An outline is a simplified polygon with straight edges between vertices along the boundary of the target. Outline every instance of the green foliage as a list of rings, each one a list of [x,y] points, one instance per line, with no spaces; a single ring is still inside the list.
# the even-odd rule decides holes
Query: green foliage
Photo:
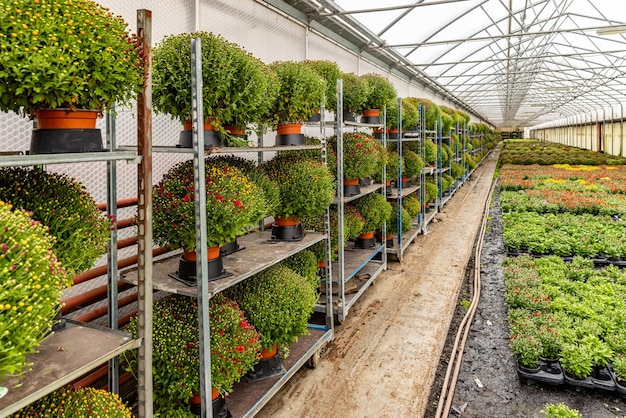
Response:
[[[384,196],[378,193],[370,193],[354,201],[354,205],[365,220],[365,224],[361,232],[381,231],[383,225],[388,222],[391,216],[392,209],[391,205]]]
[[[386,78],[376,73],[368,73],[361,76],[367,83],[369,87],[369,91],[362,110],[373,109],[383,109],[387,103],[397,97],[397,91],[391,82]]]
[[[403,156],[404,164],[403,177],[413,177],[419,175],[422,171],[424,167],[424,163],[421,157],[416,153],[407,149],[408,150],[403,150]]]
[[[456,179],[461,178],[465,173],[465,168],[460,164],[453,162],[451,164],[451,176]]]
[[[626,354],[618,354],[612,361],[612,366],[616,376],[618,380],[622,382],[626,381]]]
[[[3,35],[0,50],[0,110],[27,114],[34,118],[37,110],[48,108],[93,109],[102,112],[113,104],[126,105],[141,91],[145,75],[145,58],[140,44],[134,35],[127,33],[128,25],[121,16],[110,13],[107,9],[95,2],[87,0],[75,0],[71,2],[17,0],[10,2],[2,2],[0,9],[0,31]]]
[[[441,115],[441,111],[440,107],[429,99],[421,98],[409,98],[417,108],[417,105],[421,105],[425,116],[426,128],[424,129],[431,130],[435,130],[438,123]]]
[[[54,240],[48,233],[43,225],[33,220],[27,212],[0,201],[0,280],[0,359],[0,384],[7,375],[21,373],[27,365],[25,354],[36,352],[36,348],[53,325],[53,318],[58,311],[63,287],[69,287],[71,282],[52,251]]]
[[[317,288],[319,285],[319,278],[317,274],[317,258],[314,252],[307,250],[302,250],[282,262],[284,265],[310,281],[312,287]]]
[[[391,216],[388,222],[386,223],[387,227],[387,233],[398,234],[399,212],[397,204],[392,203],[391,205],[392,207]],[[404,207],[401,207],[402,218],[401,222],[401,226],[402,234],[410,230],[412,226],[413,217],[409,213]]]
[[[272,124],[304,122],[319,109],[324,97],[326,84],[323,78],[310,66],[304,62],[286,61],[277,61],[270,65],[271,69],[276,72],[279,82],[279,91],[266,117]]]
[[[281,349],[283,356],[287,356],[291,344],[297,341],[299,337],[307,334],[307,325],[310,316],[313,312],[317,299],[316,289],[309,280],[283,265],[277,264],[227,290],[226,293],[238,302],[251,322],[261,334],[264,348],[277,344]]]
[[[325,109],[335,112],[337,109],[336,86],[337,80],[342,78],[342,72],[337,63],[327,60],[310,60],[305,62],[309,65],[324,79],[326,84],[325,95]]]
[[[410,101],[403,97],[402,102],[402,119],[401,121],[403,130],[407,130],[416,126],[418,122],[418,112],[416,107]],[[393,129],[399,129],[398,124],[398,103],[397,99],[388,101],[387,105],[386,120],[386,126],[388,130]]]
[[[184,122],[192,118],[191,95],[191,39],[195,38],[200,39],[202,48],[203,115],[206,121],[210,120],[217,129],[221,123],[234,125],[241,129],[245,128],[247,123],[259,123],[274,101],[278,90],[278,81],[275,74],[261,61],[233,43],[229,42],[219,35],[203,31],[166,36],[153,50],[153,103],[155,112],[169,114],[173,118]]]
[[[336,210],[330,210],[330,221],[331,255],[331,259],[335,260],[337,256],[338,242],[338,216]],[[305,230],[312,230],[318,232],[324,232],[324,216],[322,213],[321,215],[305,217],[301,218],[301,224]],[[324,242],[319,243],[314,245],[313,250],[317,257],[318,261],[326,261],[326,247]],[[344,247],[347,242],[350,231],[348,224],[349,216],[349,205],[345,205],[345,215],[343,220],[344,226]]]
[[[585,345],[580,344],[580,345],[569,343],[565,343],[562,348],[560,362],[563,369],[578,378],[584,378],[590,374],[592,370],[593,362],[591,354]]]
[[[241,170],[234,166],[226,166],[208,158],[205,174],[206,198],[207,241],[208,247],[221,246],[228,242],[234,241],[236,237],[244,234],[248,228],[254,226],[264,217],[267,207],[263,189],[256,184]],[[183,248],[188,251],[194,251],[196,246],[195,227],[195,212],[193,178],[193,161],[189,160],[178,164],[171,168],[153,189],[153,198],[154,202],[153,221],[154,239],[160,245],[168,244],[174,248]]]
[[[582,418],[582,416],[578,410],[571,409],[563,403],[553,404],[547,402],[541,412],[545,413],[548,418]]]
[[[421,210],[421,206],[418,194],[414,193],[403,198],[402,204],[409,214],[411,218],[415,218],[419,214]]]
[[[344,207],[344,214],[346,225],[346,234],[348,239],[352,238],[356,238],[363,230],[366,222],[364,218],[356,207],[350,204],[346,204]]]
[[[153,356],[154,398],[159,409],[166,410],[177,407],[184,408],[188,403],[190,397],[200,391],[199,339],[197,298],[171,294],[154,301],[153,319],[154,327]],[[209,302],[211,358],[211,379],[212,387],[222,394],[231,392],[235,383],[258,362],[260,356],[261,342],[259,333],[246,317],[236,302],[220,293],[212,297]],[[137,338],[138,326],[138,318],[133,316],[126,330]]]
[[[119,418],[132,418],[132,409],[124,403],[120,396],[102,389],[96,389],[91,387],[77,388],[75,389],[70,386],[65,386],[50,393],[39,399],[33,403],[23,408],[12,416],[14,418],[37,417],[46,418],[77,418],[96,417]]]
[[[272,181],[279,185],[281,206],[276,212],[276,216],[288,218],[293,215],[300,218],[322,214],[332,201],[335,195],[334,186],[334,178],[332,174],[321,162],[307,159],[300,159],[295,156],[285,155],[279,155],[260,166]]]
[[[15,207],[34,212],[32,217],[48,227],[50,234],[55,237],[54,250],[56,256],[70,274],[78,274],[92,267],[97,258],[106,252],[111,220],[103,216],[90,194],[86,190],[83,185],[63,174],[51,173],[38,169],[31,169],[18,167],[0,169],[0,200],[10,203]]]
[[[353,73],[342,73],[343,87],[343,102],[344,112],[346,111],[354,113],[361,113],[364,108],[369,95],[370,94],[369,85],[366,80]]]
[[[432,203],[436,201],[439,191],[437,185],[430,179],[425,182],[424,187],[425,185],[425,202],[428,203]]]
[[[525,367],[533,369],[539,367],[539,357],[541,356],[542,350],[541,343],[538,337],[532,333],[525,333],[523,334],[515,334],[510,337],[509,344],[511,349],[519,363]]]
[[[436,160],[438,151],[437,146],[433,141],[427,139],[427,140],[424,141],[425,153],[425,164],[430,165],[434,164]]]

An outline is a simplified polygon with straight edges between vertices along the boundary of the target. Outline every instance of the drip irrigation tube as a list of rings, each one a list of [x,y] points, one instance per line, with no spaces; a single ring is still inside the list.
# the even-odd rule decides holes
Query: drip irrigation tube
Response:
[[[470,307],[463,318],[459,326],[455,339],[450,358],[444,379],[437,409],[435,414],[435,418],[448,417],[452,403],[456,384],[462,362],[462,356],[466,342],[477,307],[480,298],[481,282],[480,272],[482,247],[489,213],[489,208],[496,182],[492,182],[492,184],[486,200],[479,233],[476,244],[474,264],[473,296]]]

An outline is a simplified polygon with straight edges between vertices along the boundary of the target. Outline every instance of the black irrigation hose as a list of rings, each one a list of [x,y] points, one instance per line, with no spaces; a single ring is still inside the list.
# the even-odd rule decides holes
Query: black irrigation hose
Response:
[[[455,339],[443,384],[435,416],[435,418],[448,417],[454,395],[455,388],[462,362],[462,356],[466,342],[477,307],[480,297],[480,272],[482,247],[489,213],[489,208],[493,195],[496,182],[493,181],[485,203],[479,234],[476,245],[474,264],[473,299],[470,306],[459,326]]]

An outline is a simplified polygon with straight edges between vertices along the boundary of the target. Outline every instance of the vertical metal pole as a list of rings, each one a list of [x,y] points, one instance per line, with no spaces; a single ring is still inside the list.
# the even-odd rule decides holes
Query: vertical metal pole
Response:
[[[196,260],[197,282],[197,297],[199,320],[199,362],[201,406],[201,416],[211,418],[212,414],[211,401],[211,367],[210,350],[208,276],[208,261],[206,256],[207,246],[206,195],[204,148],[204,124],[202,94],[203,90],[202,69],[202,47],[200,38],[192,38],[191,43],[191,68],[192,82],[191,86],[192,106],[192,137],[193,147],[195,222],[196,236]]]
[[[112,329],[118,329],[118,320],[119,316],[118,309],[118,254],[117,243],[118,239],[117,220],[117,163],[115,160],[107,161],[107,212],[111,219],[115,220],[110,232],[109,250],[107,253],[107,270],[108,281],[107,292],[108,326]],[[113,106],[107,113],[106,122],[106,140],[108,152],[113,152],[116,148],[115,125],[115,111]],[[111,393],[119,394],[119,358],[116,357],[108,361],[108,386]]]
[[[138,38],[141,43],[147,63],[147,75],[144,87],[137,100],[138,124],[138,153],[142,158],[138,168],[138,204],[137,208],[138,254],[138,337],[143,341],[138,350],[138,412],[139,418],[151,418],[153,414],[153,389],[152,370],[153,326],[152,257],[152,247],[153,243],[152,226],[152,80],[151,57],[152,31],[152,16],[151,11],[143,9],[137,11],[137,18]]]
[[[325,243],[326,264],[324,270],[323,268],[326,287],[326,300],[325,298],[326,314],[325,323],[328,328],[334,329],[334,319],[332,301],[332,254],[331,233],[332,235],[330,220],[330,207],[327,207],[324,212],[324,227],[323,232],[325,236],[324,244]],[[325,112],[325,104],[323,103],[320,109],[320,113],[321,117],[320,122],[320,132],[321,138],[320,142],[322,146],[321,153],[322,162],[326,167],[328,162],[327,156],[327,152]]]
[[[397,96],[397,104],[398,108],[397,117],[397,121],[398,131],[396,143],[397,144],[398,168],[397,178],[396,182],[397,192],[396,204],[397,204],[396,210],[398,211],[396,222],[398,248],[397,255],[399,260],[401,260],[403,253],[402,249],[403,245],[402,234],[402,212],[401,208],[403,183],[402,179],[403,175],[402,165],[403,157],[403,152],[402,148],[403,144],[402,140],[403,138],[402,110],[402,98]],[[384,238],[382,242],[387,242]]]
[[[342,127],[343,123],[343,92],[342,79],[338,79],[336,83],[337,99],[336,124],[337,148],[337,181],[338,185],[337,190],[338,202],[337,206],[338,218],[338,286],[338,303],[339,311],[338,318],[341,323],[345,316],[344,308],[345,306],[345,285],[344,281],[345,273],[345,264],[344,255],[345,247],[343,238],[344,236],[344,202],[343,179],[343,131]]]

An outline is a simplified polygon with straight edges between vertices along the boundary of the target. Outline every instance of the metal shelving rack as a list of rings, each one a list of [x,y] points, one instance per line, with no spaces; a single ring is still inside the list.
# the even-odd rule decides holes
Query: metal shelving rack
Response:
[[[424,171],[418,175],[418,184],[404,187],[401,180],[403,176],[402,169],[402,147],[405,142],[417,141],[420,145],[420,157],[424,159],[423,129],[424,123],[424,117],[422,105],[418,105],[418,127],[417,131],[405,131],[402,125],[402,98],[398,97],[398,126],[400,127],[397,139],[393,141],[397,143],[398,167],[398,180],[396,186],[396,190],[391,195],[387,195],[388,199],[397,201],[396,202],[398,212],[397,217],[397,226],[396,241],[393,247],[387,246],[386,250],[387,254],[393,254],[401,262],[404,253],[408,247],[422,231],[422,219],[421,212],[412,222],[412,226],[410,230],[404,233],[402,231],[402,202],[404,198],[414,193],[420,193],[422,189]]]
[[[332,275],[332,280],[326,280],[328,294],[334,291],[332,287],[333,282],[337,284],[336,299],[330,306],[327,301],[316,306],[317,311],[326,311],[330,309],[336,317],[338,323],[342,323],[348,315],[350,309],[370,285],[387,267],[387,261],[385,249],[386,243],[378,244],[372,249],[347,249],[342,239],[338,239],[338,258],[336,262],[330,263]],[[379,128],[385,124],[371,124],[343,121],[343,88],[342,79],[337,79],[337,107],[335,127],[337,138],[337,180],[343,178],[343,135],[344,127],[360,128]],[[338,237],[344,237],[344,205],[369,193],[384,192],[385,174],[383,170],[383,184],[374,184],[361,188],[361,194],[356,196],[344,197],[343,188],[338,180],[337,197],[334,201],[338,215]],[[346,293],[346,285],[349,280],[354,280],[357,288],[355,293]],[[363,280],[356,280],[361,276]]]
[[[154,278],[152,285],[157,290],[197,297],[199,310],[200,356],[200,393],[202,400],[202,416],[211,418],[210,342],[208,304],[211,297],[286,258],[321,241],[326,240],[328,253],[330,249],[329,234],[308,232],[302,242],[271,242],[271,232],[260,230],[238,238],[238,242],[244,249],[223,258],[224,267],[232,276],[209,282],[207,275],[207,259],[199,256],[196,265],[198,276],[197,286],[188,286],[169,278],[168,273],[176,270],[179,254],[170,253],[156,260],[152,265]],[[193,153],[194,169],[194,189],[196,221],[196,248],[207,248],[207,232],[206,217],[198,215],[205,212],[206,198],[204,181],[205,165],[204,158],[205,154],[257,152],[261,161],[263,152],[293,150],[320,149],[325,163],[324,142],[319,146],[266,146],[238,148],[220,147],[204,150],[203,137],[203,124],[198,122],[203,114],[202,102],[199,98],[202,92],[201,43],[199,39],[191,39],[192,75],[192,138],[193,148],[187,149],[172,147],[153,147],[152,151],[170,153]],[[234,391],[225,401],[233,417],[253,417],[306,362],[315,367],[322,347],[333,339],[332,298],[329,282],[327,288],[328,308],[326,312],[326,326],[310,324],[308,328],[310,335],[302,338],[290,347],[291,354],[284,363],[287,371],[283,376],[252,383],[237,383]],[[139,272],[132,268],[121,272],[121,280],[134,284],[140,283]]]
[[[9,377],[2,382],[10,391],[0,399],[0,416],[7,416],[74,380],[105,362],[109,361],[109,391],[119,393],[119,367],[117,356],[131,349],[139,348],[141,355],[147,350],[151,351],[151,326],[147,326],[136,340],[130,334],[117,330],[118,323],[117,310],[117,229],[113,228],[107,257],[108,297],[108,328],[67,320],[65,327],[43,340],[36,353],[27,355],[27,361],[32,363],[31,369],[21,377]],[[0,167],[21,166],[38,166],[70,163],[107,162],[107,213],[113,217],[117,217],[116,162],[123,161],[138,164],[138,193],[140,202],[151,202],[151,187],[144,187],[151,171],[151,163],[149,151],[150,140],[146,133],[144,123],[146,119],[141,106],[138,106],[138,146],[131,150],[121,150],[116,147],[114,116],[113,111],[107,115],[106,136],[107,151],[89,153],[27,155],[0,155]],[[152,300],[144,297],[150,281],[150,275],[146,263],[140,263],[137,268],[139,280],[138,302],[140,318],[150,324],[152,320],[145,318]],[[138,242],[145,244],[138,247],[139,260],[150,260],[151,254],[151,238],[151,228],[139,227]],[[149,49],[151,35],[145,31],[151,17],[149,11],[137,10],[139,40]],[[151,393],[144,390],[141,396],[144,402],[152,403]],[[140,212],[139,224],[144,226],[145,212]],[[145,359],[150,361],[150,353]]]

